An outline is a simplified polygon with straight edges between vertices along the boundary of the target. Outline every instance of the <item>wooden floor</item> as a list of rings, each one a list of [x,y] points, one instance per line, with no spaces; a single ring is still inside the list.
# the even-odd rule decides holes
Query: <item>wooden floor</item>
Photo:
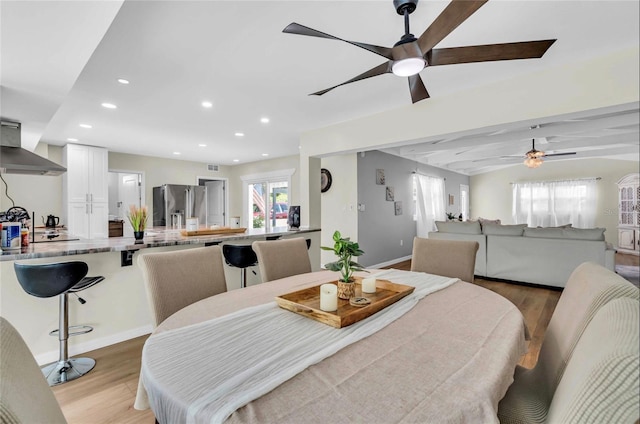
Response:
[[[66,417],[70,424],[137,423],[154,424],[154,415],[150,410],[138,411],[133,408],[137,386],[141,352],[144,342],[148,336],[144,336],[90,352],[83,355],[95,358],[97,366],[87,375],[79,379],[53,388],[54,393]],[[486,280],[477,278],[474,283],[500,294],[515,304],[522,312],[531,336],[528,353],[521,358],[520,364],[529,368],[534,366],[548,324],[560,296],[560,291]],[[617,254],[615,263],[623,265],[640,265],[640,257]],[[392,265],[392,268],[410,270],[410,260]]]

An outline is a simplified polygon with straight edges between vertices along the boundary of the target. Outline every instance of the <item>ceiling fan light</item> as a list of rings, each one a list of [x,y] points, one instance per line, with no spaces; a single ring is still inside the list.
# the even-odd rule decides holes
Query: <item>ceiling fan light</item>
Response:
[[[392,66],[392,73],[398,76],[405,77],[414,75],[420,72],[425,66],[425,60],[420,57],[410,57],[401,60],[395,61]]]
[[[528,157],[523,163],[529,168],[536,168],[540,166],[543,162],[543,160],[539,158],[535,157]]]

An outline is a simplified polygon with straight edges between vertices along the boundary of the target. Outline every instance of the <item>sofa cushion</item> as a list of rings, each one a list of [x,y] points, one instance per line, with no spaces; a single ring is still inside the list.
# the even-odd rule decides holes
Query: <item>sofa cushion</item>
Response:
[[[484,226],[486,224],[501,224],[501,220],[499,219],[492,220],[479,217],[478,220],[480,222],[481,226]]]
[[[518,236],[522,236],[524,230],[527,226],[527,224],[505,225],[487,223],[482,225],[482,233],[486,235],[499,235]]]
[[[563,234],[563,228],[536,228],[529,227],[524,228],[523,237],[547,238],[567,238]]]
[[[525,228],[523,236],[527,237],[548,238],[556,238],[580,240],[603,241],[605,240],[604,234],[605,228],[592,228],[588,229],[578,228],[568,228]]]
[[[565,234],[566,238],[581,240],[590,240],[603,241],[605,240],[604,233],[606,229],[604,228],[591,228],[587,229],[577,228],[567,228],[563,229],[563,234]]]
[[[455,233],[460,234],[482,234],[482,233],[479,221],[474,221],[458,222],[454,221],[450,222],[442,221],[436,221],[435,223],[437,228],[439,232]]]

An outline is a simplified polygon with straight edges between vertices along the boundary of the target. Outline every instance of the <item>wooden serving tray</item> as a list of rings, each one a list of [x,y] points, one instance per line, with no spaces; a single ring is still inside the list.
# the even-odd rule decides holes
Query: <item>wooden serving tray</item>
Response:
[[[222,227],[215,229],[205,229],[190,231],[185,230],[181,230],[181,234],[184,236],[199,236],[210,235],[229,234],[244,233],[246,230],[246,228],[237,228]]]
[[[328,312],[320,310],[320,285],[285,294],[274,298],[280,307],[337,328],[342,328],[353,324],[368,317],[403,298],[414,291],[415,287],[394,283],[387,280],[376,279],[376,293],[361,293],[361,278],[356,276],[356,297],[365,297],[371,300],[371,304],[363,307],[352,306],[348,300],[338,298],[338,311]]]

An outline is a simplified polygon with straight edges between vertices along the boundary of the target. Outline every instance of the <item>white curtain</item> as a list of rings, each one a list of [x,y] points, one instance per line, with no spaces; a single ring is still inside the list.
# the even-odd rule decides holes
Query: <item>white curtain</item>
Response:
[[[435,223],[436,220],[445,220],[444,185],[444,179],[415,174],[417,195],[416,200],[417,236],[424,238],[428,237],[428,232],[436,230]]]
[[[513,183],[513,197],[512,216],[515,223],[525,223],[531,227],[551,227],[569,224],[578,228],[594,228],[597,203],[597,179],[587,179],[559,181]]]

